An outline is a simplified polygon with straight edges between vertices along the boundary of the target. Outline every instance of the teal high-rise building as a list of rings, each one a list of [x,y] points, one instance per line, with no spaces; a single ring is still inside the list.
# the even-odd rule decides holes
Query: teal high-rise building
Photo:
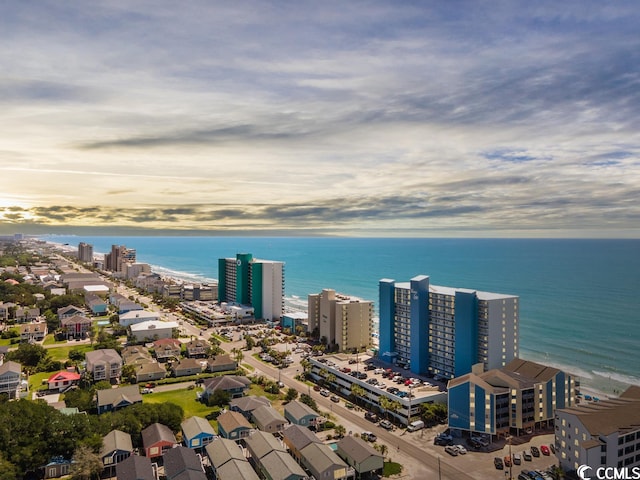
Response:
[[[256,319],[281,320],[284,308],[284,262],[255,259],[251,253],[238,253],[235,258],[222,258],[218,260],[219,277],[218,282],[218,297],[220,302],[253,306]]]
[[[389,279],[382,279],[379,283],[379,357],[390,363],[408,364],[411,371],[418,374],[430,373],[445,378],[451,378],[469,373],[473,364],[482,363],[485,369],[500,368],[518,356],[518,297],[473,290],[432,285],[428,276],[422,275],[413,278],[408,282],[399,282]]]

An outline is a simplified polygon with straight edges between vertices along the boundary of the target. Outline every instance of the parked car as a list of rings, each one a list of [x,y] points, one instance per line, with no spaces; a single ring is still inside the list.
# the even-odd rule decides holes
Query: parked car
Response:
[[[504,466],[509,467],[513,466],[512,465],[511,457],[507,455],[507,456],[504,457]]]
[[[341,400],[340,399],[338,396],[334,395],[333,394],[330,398],[331,401],[335,403],[337,403]]]
[[[504,469],[504,465],[502,459],[499,457],[495,457],[494,460],[494,465],[496,469],[502,470]]]
[[[377,440],[377,436],[373,433],[368,431],[364,431],[366,432],[362,432],[361,437],[362,438],[367,441],[371,442],[375,442]]]
[[[528,461],[532,461],[532,456],[530,451],[526,450],[524,451],[523,452],[523,456],[524,460]]]
[[[378,417],[375,413],[367,411],[366,413],[365,411],[364,418],[367,420],[372,422],[376,422],[378,421]]]
[[[456,456],[458,455],[458,451],[456,447],[449,445],[451,446],[446,446],[444,450],[446,450],[444,451],[452,456]]]
[[[518,453],[514,453],[513,456],[513,464],[516,465],[520,465],[522,461],[522,458],[520,454]]]
[[[531,446],[531,453],[534,457],[538,457],[540,456],[540,452],[538,448],[534,446]]]
[[[388,420],[382,420],[379,425],[383,428],[387,430],[392,430],[393,428],[393,424]]]
[[[434,444],[437,445],[444,446],[448,446],[453,444],[453,438],[452,436],[447,434],[442,433],[437,435],[434,439]]]
[[[325,389],[321,389],[320,392],[321,395],[325,397],[328,397],[330,394],[329,390]]]
[[[541,453],[546,456],[548,456],[550,455],[550,451],[549,447],[545,445],[541,445],[540,448]]]
[[[355,407],[353,403],[349,402],[346,402],[345,405],[345,407],[349,409],[353,409]]]
[[[456,445],[454,446],[457,450],[458,454],[464,455],[467,453],[467,449],[462,445]]]
[[[554,456],[556,452],[554,444],[550,444],[549,447],[552,454],[553,452]]]

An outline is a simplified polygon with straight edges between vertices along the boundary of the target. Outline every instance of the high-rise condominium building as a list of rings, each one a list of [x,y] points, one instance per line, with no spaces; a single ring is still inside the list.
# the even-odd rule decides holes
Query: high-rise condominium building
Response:
[[[78,246],[78,254],[77,254],[79,262],[89,263],[93,263],[93,245],[84,242],[80,242]]]
[[[284,297],[285,285],[284,262],[256,259],[250,254],[244,253],[236,255],[236,258],[222,258],[218,260],[219,279],[218,284],[218,297],[220,302],[234,303],[253,306],[256,319],[280,320],[284,309]]]
[[[129,249],[123,245],[122,246],[112,245],[111,252],[105,255],[105,270],[115,272],[124,272],[126,263],[136,263],[136,249]]]
[[[309,329],[312,333],[317,327],[320,339],[325,339],[329,346],[336,345],[339,351],[365,348],[371,345],[372,322],[373,312],[373,303],[359,298],[337,293],[330,289],[324,289],[321,293],[308,295],[308,311]]]
[[[383,279],[379,281],[380,309],[379,356],[384,360],[401,364],[409,364],[412,373],[431,373],[448,379],[469,373],[473,364],[484,363],[484,369],[501,368],[518,356],[518,296],[491,293],[467,289],[431,285],[428,276],[420,275],[407,282],[399,282],[389,279]]]

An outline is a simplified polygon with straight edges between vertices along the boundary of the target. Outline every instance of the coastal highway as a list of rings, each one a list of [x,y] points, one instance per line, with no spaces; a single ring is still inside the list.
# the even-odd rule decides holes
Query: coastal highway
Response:
[[[349,432],[347,425],[355,426],[354,432],[372,431],[389,446],[389,454],[393,454],[393,449],[397,450],[410,457],[416,462],[427,468],[435,479],[440,470],[440,479],[463,480],[473,480],[477,478],[468,474],[444,460],[417,446],[404,440],[401,436],[385,430],[364,419],[363,414],[348,409],[341,403],[335,403],[311,389],[308,385],[293,378],[291,374],[295,372],[293,367],[281,370],[280,376],[277,368],[272,367],[251,356],[250,352],[246,352],[243,362],[252,366],[259,372],[276,380],[280,379],[286,387],[291,387],[302,393],[310,394],[323,409],[339,417],[338,423],[343,423]],[[233,342],[233,344],[225,344],[224,348],[230,345],[241,347],[243,342]]]

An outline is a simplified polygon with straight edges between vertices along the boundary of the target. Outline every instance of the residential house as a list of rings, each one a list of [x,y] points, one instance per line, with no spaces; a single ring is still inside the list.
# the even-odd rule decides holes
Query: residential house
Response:
[[[164,366],[154,361],[150,361],[152,362],[142,363],[137,365],[135,373],[136,381],[137,383],[141,383],[155,381],[160,380],[165,378],[167,373]]]
[[[66,459],[62,456],[52,457],[48,464],[43,467],[44,472],[43,479],[58,478],[69,475],[72,463],[71,460]]]
[[[9,318],[11,309],[16,307],[16,304],[14,303],[9,302],[5,303],[0,301],[0,321],[2,321],[6,322]]]
[[[108,310],[108,306],[106,302],[98,295],[94,293],[87,293],[85,296],[85,303],[88,309],[96,316],[102,316],[107,314]]]
[[[346,480],[351,473],[347,465],[328,445],[315,443],[312,443],[301,450],[302,460],[302,465],[317,479],[330,478],[334,480]]]
[[[251,382],[246,376],[225,375],[204,380],[203,384],[204,390],[202,394],[203,401],[207,402],[209,397],[217,391],[223,391],[228,392],[231,398],[237,398],[243,396],[245,391],[247,390]]]
[[[203,366],[200,361],[194,358],[184,358],[178,362],[173,364],[171,368],[173,376],[178,377],[185,376],[196,375],[202,372]]]
[[[13,399],[17,398],[20,385],[21,375],[21,366],[19,363],[11,361],[5,361],[0,367],[0,394],[4,393],[8,394],[9,398]]]
[[[133,447],[131,437],[129,434],[119,430],[113,430],[103,437],[103,442],[100,454],[105,469],[109,469],[108,474],[113,475],[116,465],[125,460],[133,453]]]
[[[163,456],[163,460],[165,475],[167,480],[207,480],[201,461],[194,450],[182,446],[178,446],[166,451]]]
[[[81,314],[66,316],[61,319],[61,329],[67,340],[71,338],[81,339],[87,337],[91,330],[92,326],[92,320]]]
[[[290,423],[307,427],[311,426],[315,426],[320,416],[317,412],[307,405],[296,400],[294,400],[285,405],[284,410],[284,416]]]
[[[47,381],[49,390],[58,390],[59,392],[63,392],[72,386],[76,385],[80,382],[81,375],[75,372],[67,370],[52,374]]]
[[[384,462],[384,456],[377,451],[367,442],[361,438],[349,435],[343,438],[337,443],[337,447],[336,454],[341,458],[358,473],[358,478],[367,473],[377,473],[381,476]]]
[[[114,411],[127,406],[142,402],[142,396],[141,396],[138,385],[131,385],[117,388],[99,390],[96,392],[97,398],[97,406],[98,414],[110,411]]]
[[[87,352],[85,356],[86,364],[86,370],[92,374],[93,381],[99,381],[103,380],[112,381],[116,381],[120,378],[122,369],[123,361],[119,354],[113,349],[101,349]]]
[[[221,354],[223,355],[218,355],[212,358],[207,358],[207,363],[205,368],[207,372],[213,373],[220,372],[233,371],[237,369],[237,362],[232,359],[229,354]]]
[[[220,437],[216,437],[211,443],[206,446],[205,450],[214,474],[218,479],[217,470],[222,466],[228,462],[233,461],[248,462],[241,447],[235,441]]]
[[[153,342],[153,346],[156,359],[160,362],[163,362],[174,359],[179,359],[181,354],[181,349],[182,343],[178,339],[170,338],[160,339]]]
[[[30,322],[38,320],[40,316],[40,312],[39,308],[33,308],[18,306],[15,311],[15,317],[16,321],[21,323],[24,322]]]
[[[228,411],[227,412],[220,414],[217,419],[218,423],[218,434],[220,437],[236,441],[244,439],[249,436],[249,435],[254,429],[247,419],[238,412]]]
[[[145,456],[153,459],[154,458],[162,456],[168,450],[175,447],[177,443],[176,439],[172,431],[165,425],[159,423],[155,423],[142,430],[142,443]]]
[[[148,321],[160,321],[160,313],[143,310],[133,310],[128,312],[120,314],[119,317],[119,321],[120,325],[124,327],[128,327],[135,324],[142,323]]]
[[[146,321],[139,323],[133,324],[129,327],[132,335],[138,343],[157,340],[163,338],[172,338],[173,334],[173,331],[179,327],[178,323],[166,321]]]
[[[135,302],[120,294],[114,292],[109,296],[109,300],[111,304],[115,306],[118,310],[118,315],[122,316],[123,315],[129,312],[136,311],[143,311],[144,309],[141,305]]]
[[[283,445],[272,434],[260,431],[256,431],[244,441],[250,454],[250,460],[260,477],[270,480],[299,480],[309,478],[298,464],[286,451]]]
[[[253,421],[256,425],[258,429],[264,432],[274,433],[283,431],[287,421],[276,409],[271,406],[262,406],[255,409],[252,414]]]
[[[47,324],[44,322],[40,322],[36,323],[27,323],[20,326],[20,341],[23,342],[34,343],[43,341],[47,333]]]
[[[149,458],[136,455],[132,455],[116,465],[116,478],[119,480],[157,480],[151,460]]]
[[[250,480],[260,480],[258,476],[248,461],[230,460],[216,470],[216,479],[219,480],[235,479]]]
[[[240,413],[249,420],[251,420],[253,411],[259,407],[264,406],[271,406],[271,402],[265,397],[251,395],[232,399],[229,404],[229,409]]]
[[[81,308],[74,305],[68,305],[68,306],[57,309],[57,314],[60,321],[61,321],[65,318],[69,318],[75,316],[81,316],[85,315],[85,311]]]
[[[145,363],[149,363],[154,361],[151,355],[146,348],[139,346],[128,346],[123,349],[121,354],[124,364],[128,364],[139,365]]]
[[[190,358],[206,358],[211,347],[209,343],[205,340],[199,339],[194,339],[186,344],[186,356]]]
[[[6,355],[9,351],[9,347],[5,345],[4,346],[0,346],[0,365],[2,365],[4,361],[4,359]]]
[[[192,416],[181,423],[182,435],[183,442],[186,447],[198,450],[201,450],[214,440],[217,436],[212,426],[208,420],[204,418],[196,416]]]
[[[302,458],[301,450],[312,443],[323,443],[309,428],[295,424],[291,424],[282,432],[283,442],[286,446],[292,456],[300,463]]]

